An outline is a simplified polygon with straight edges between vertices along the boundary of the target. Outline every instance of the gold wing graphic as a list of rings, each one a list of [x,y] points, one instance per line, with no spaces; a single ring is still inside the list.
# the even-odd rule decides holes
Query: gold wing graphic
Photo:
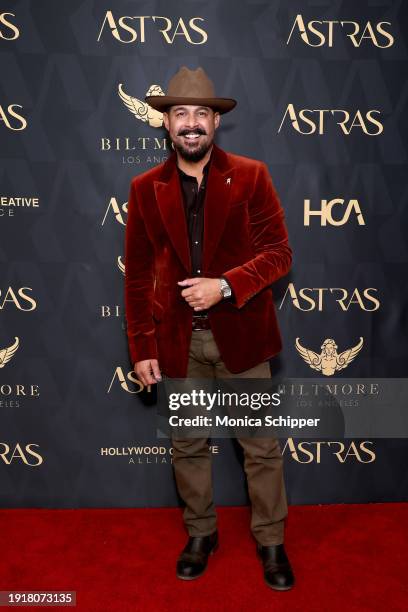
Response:
[[[299,338],[296,338],[296,347],[299,353],[304,360],[311,368],[321,371],[322,367],[321,366],[322,356],[317,354],[313,351],[302,346],[299,342]]]
[[[119,84],[118,91],[120,97],[128,109],[136,118],[148,123],[153,127],[160,127],[163,122],[163,114],[149,106],[147,103],[135,97],[129,95],[124,92],[122,84]],[[165,95],[160,86],[158,85],[151,85],[146,95]]]
[[[6,348],[0,350],[0,368],[4,367],[8,361],[12,358],[14,354],[17,350],[19,346],[19,341],[18,337],[15,337],[15,341],[14,344]]]
[[[121,256],[118,256],[117,263],[119,269],[124,275],[125,273],[125,266],[121,259]]]
[[[337,365],[336,370],[340,370],[348,366],[351,362],[357,355],[360,351],[363,345],[363,337],[360,337],[359,343],[355,346],[351,348],[344,351],[337,356]]]
[[[118,88],[118,92],[120,97],[124,103],[127,108],[139,119],[145,122],[148,122],[148,117],[149,105],[145,102],[140,100],[125,93],[122,88],[122,84],[119,84]]]

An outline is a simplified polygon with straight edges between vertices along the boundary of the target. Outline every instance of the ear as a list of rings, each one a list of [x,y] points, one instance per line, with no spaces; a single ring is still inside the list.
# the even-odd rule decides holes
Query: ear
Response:
[[[214,125],[215,129],[217,129],[220,123],[220,114],[217,110],[214,114]]]
[[[163,121],[166,129],[169,131],[169,116],[168,112],[164,111],[163,114]]]

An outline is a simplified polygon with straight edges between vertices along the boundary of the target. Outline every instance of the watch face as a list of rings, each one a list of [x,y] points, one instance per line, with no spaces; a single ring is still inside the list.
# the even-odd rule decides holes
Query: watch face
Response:
[[[231,288],[230,287],[228,283],[223,279],[221,279],[221,292],[223,297],[226,298],[231,296],[232,294]]]

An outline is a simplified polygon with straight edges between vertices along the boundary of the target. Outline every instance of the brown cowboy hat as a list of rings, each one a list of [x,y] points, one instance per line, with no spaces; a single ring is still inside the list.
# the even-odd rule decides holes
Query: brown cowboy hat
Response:
[[[167,95],[160,95],[146,96],[145,101],[153,108],[163,113],[169,106],[178,105],[198,105],[207,106],[222,114],[232,110],[237,104],[236,100],[229,98],[221,98],[215,97],[214,85],[201,67],[195,70],[191,70],[184,66],[170,79],[169,83]]]

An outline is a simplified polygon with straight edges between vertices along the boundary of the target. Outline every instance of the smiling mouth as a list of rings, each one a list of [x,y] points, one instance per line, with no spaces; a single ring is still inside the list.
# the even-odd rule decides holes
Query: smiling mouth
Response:
[[[187,134],[183,136],[183,137],[189,141],[193,141],[198,140],[201,135],[202,134]]]

